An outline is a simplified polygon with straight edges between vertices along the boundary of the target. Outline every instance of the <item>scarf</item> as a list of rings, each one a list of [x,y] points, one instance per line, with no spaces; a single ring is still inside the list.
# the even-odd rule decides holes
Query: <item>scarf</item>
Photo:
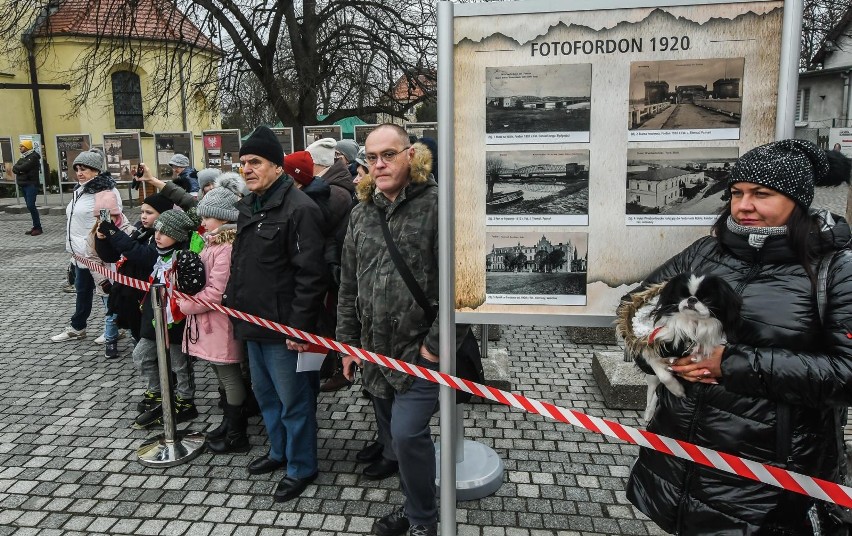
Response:
[[[255,195],[255,197],[252,210],[255,214],[261,211],[272,196],[284,183],[284,179],[280,177],[260,196]]]
[[[78,186],[80,193],[93,194],[99,192],[113,189],[117,184],[110,174],[106,173],[101,173],[85,183]]]
[[[749,245],[757,249],[761,249],[769,236],[783,236],[787,234],[787,226],[771,227],[758,227],[742,226],[735,221],[732,216],[728,216],[727,225],[728,230],[735,234],[742,236],[747,236]]]

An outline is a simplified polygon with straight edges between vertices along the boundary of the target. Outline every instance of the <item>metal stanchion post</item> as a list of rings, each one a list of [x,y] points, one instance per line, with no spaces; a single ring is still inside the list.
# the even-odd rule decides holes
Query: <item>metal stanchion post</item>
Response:
[[[501,487],[503,481],[504,465],[501,458],[493,449],[479,442],[464,439],[464,406],[457,406],[458,415],[455,424],[455,429],[456,493],[457,500],[464,501],[480,499],[492,495]],[[488,325],[482,324],[481,329],[480,351],[483,358],[487,358],[487,347]],[[439,467],[440,467],[440,445],[436,447]]]
[[[150,293],[154,315],[154,323],[158,361],[158,368],[161,386],[164,433],[148,440],[138,448],[137,453],[140,463],[147,466],[158,467],[169,467],[187,462],[199,455],[204,449],[205,437],[203,433],[186,430],[178,432],[176,428],[174,408],[172,399],[171,368],[170,358],[166,345],[167,337],[165,312],[163,308],[165,301],[166,289],[163,283],[152,284]]]

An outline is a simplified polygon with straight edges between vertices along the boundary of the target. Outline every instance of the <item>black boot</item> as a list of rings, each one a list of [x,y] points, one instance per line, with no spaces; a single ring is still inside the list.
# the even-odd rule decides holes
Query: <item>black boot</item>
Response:
[[[261,414],[260,408],[250,384],[246,384],[246,399],[243,405],[243,410],[244,416],[248,418],[257,416]]]
[[[223,439],[227,435],[229,422],[226,416],[223,415],[222,421],[219,426],[206,433],[206,438],[208,442],[215,441],[219,441]]]
[[[207,449],[212,452],[220,454],[234,452],[247,452],[251,447],[248,440],[247,433],[247,420],[243,411],[243,406],[235,406],[226,404],[224,409],[225,419],[227,422],[227,433],[222,439],[211,441],[208,436]]]

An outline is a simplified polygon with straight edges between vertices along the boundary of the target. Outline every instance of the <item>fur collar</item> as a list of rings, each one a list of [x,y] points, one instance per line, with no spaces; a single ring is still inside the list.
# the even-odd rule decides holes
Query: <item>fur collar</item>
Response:
[[[626,349],[629,355],[645,355],[645,351],[649,349],[650,344],[647,335],[643,336],[634,333],[634,329],[633,320],[639,310],[660,294],[665,284],[665,283],[654,284],[643,290],[630,294],[627,300],[621,302],[616,311],[616,333],[624,340]]]
[[[432,170],[432,155],[430,150],[423,144],[418,142],[412,145],[415,150],[414,156],[412,157],[410,170],[411,184],[425,183],[428,179]],[[356,188],[357,197],[361,203],[370,203],[375,190],[375,184],[371,176],[368,173],[358,184]]]
[[[236,224],[224,224],[215,231],[211,232],[205,234],[205,239],[209,245],[228,244],[233,244],[236,237]]]
[[[103,172],[93,178],[77,188],[81,188],[83,193],[92,194],[113,189],[116,185],[115,181],[109,173]]]

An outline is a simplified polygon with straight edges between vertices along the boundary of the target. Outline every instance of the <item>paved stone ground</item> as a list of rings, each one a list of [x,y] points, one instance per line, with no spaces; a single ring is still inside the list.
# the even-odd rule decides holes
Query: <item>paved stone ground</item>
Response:
[[[270,496],[280,475],[248,476],[244,466],[267,450],[259,417],[251,420],[252,451],[247,454],[215,456],[204,454],[189,463],[168,469],[147,468],[136,462],[136,448],[151,434],[129,428],[142,390],[131,362],[129,341],[120,341],[123,358],[107,362],[93,341],[102,327],[102,309],[96,304],[86,340],[62,344],[48,342],[67,323],[73,308],[73,295],[59,292],[66,261],[62,216],[43,216],[45,235],[33,238],[22,234],[29,226],[29,215],[0,214],[0,289],[3,317],[0,333],[0,517],[0,534],[119,534],[252,535],[256,534],[319,535],[369,533],[373,521],[402,501],[397,477],[376,483],[362,479],[353,455],[373,437],[375,424],[358,389],[321,395],[319,402],[320,434],[319,442],[320,476],[300,499],[276,505]],[[475,402],[467,407],[466,435],[494,448],[506,464],[505,483],[495,495],[481,500],[458,503],[457,523],[459,535],[480,536],[662,534],[657,527],[635,511],[624,496],[625,479],[638,448],[503,406]],[[508,328],[492,347],[509,347],[515,391],[634,426],[639,425],[639,412],[606,409],[591,373],[592,351],[614,347],[577,346],[566,340],[564,328]],[[199,431],[219,421],[214,375],[202,362],[197,364],[199,417],[191,426]]]

